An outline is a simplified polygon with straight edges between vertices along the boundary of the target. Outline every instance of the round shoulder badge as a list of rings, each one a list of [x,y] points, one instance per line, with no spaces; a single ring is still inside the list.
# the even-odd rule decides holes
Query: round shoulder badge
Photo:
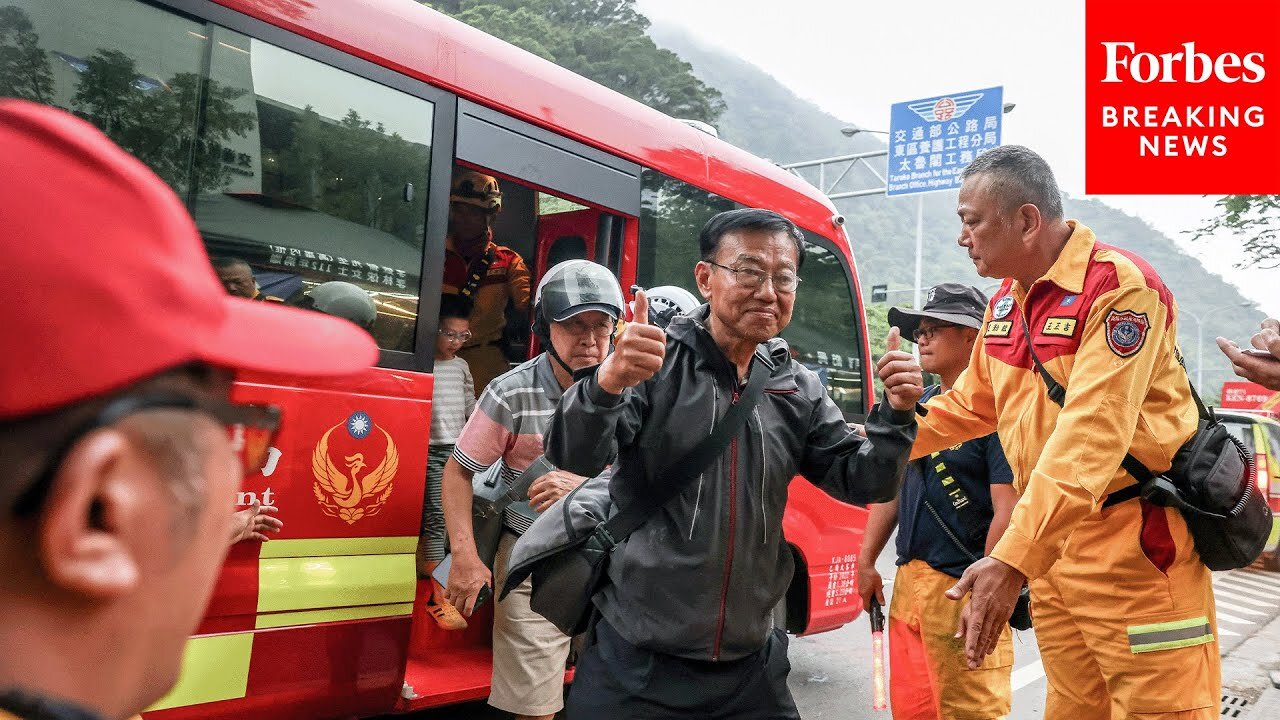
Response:
[[[1108,345],[1113,352],[1120,357],[1127,358],[1137,353],[1143,346],[1149,326],[1149,321],[1146,314],[1127,311],[1111,310],[1106,317],[1105,322],[1107,332],[1106,337]]]
[[[995,304],[993,310],[993,317],[996,319],[1001,319],[1009,315],[1014,306],[1014,300],[1012,296],[1006,295],[998,300]]]

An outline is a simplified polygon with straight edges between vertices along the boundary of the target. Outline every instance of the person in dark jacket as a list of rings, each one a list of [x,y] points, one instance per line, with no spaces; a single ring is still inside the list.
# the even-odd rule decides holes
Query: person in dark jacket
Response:
[[[609,565],[610,584],[594,599],[601,615],[592,644],[581,655],[567,705],[569,718],[696,717],[741,718],[799,717],[787,686],[786,635],[772,625],[772,612],[786,591],[794,566],[781,529],[789,481],[799,473],[839,500],[858,503],[890,501],[897,493],[915,431],[914,406],[922,391],[921,369],[911,356],[897,350],[897,331],[890,331],[890,349],[877,366],[889,403],[875,406],[866,421],[867,440],[852,431],[814,373],[791,359],[787,344],[776,337],[789,323],[799,280],[803,236],[791,221],[768,210],[744,209],[717,214],[704,226],[699,239],[702,260],[694,267],[698,287],[708,304],[672,320],[666,332],[647,324],[647,299],[638,291],[633,322],[622,332],[613,355],[564,394],[544,440],[548,459],[568,471],[592,477],[613,461],[612,500],[623,508],[651,489],[672,459],[684,456],[736,401],[753,363],[763,363],[769,374],[765,390],[742,430],[715,462],[615,550]]]

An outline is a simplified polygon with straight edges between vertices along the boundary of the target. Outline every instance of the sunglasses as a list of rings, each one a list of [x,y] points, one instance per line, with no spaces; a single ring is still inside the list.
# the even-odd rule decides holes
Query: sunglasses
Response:
[[[42,506],[49,493],[56,471],[74,446],[89,433],[114,424],[127,416],[142,412],[166,409],[187,410],[204,413],[227,427],[234,451],[239,455],[245,476],[254,474],[264,469],[279,429],[281,414],[278,407],[267,405],[242,404],[170,393],[155,392],[127,395],[114,399],[95,416],[67,437],[34,482],[18,498],[14,506],[14,515],[23,516],[32,514]]]

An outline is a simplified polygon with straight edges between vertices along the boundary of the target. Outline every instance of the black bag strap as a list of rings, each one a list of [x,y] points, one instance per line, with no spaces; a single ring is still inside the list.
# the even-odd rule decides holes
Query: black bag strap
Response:
[[[654,512],[676,496],[711,464],[743,427],[762,393],[771,371],[769,363],[757,353],[753,360],[745,389],[711,433],[675,463],[662,477],[663,481],[655,491],[639,499],[596,527],[594,533],[606,551],[623,540],[642,525]]]
[[[958,549],[973,563],[979,560],[959,539],[944,521],[938,512],[929,501],[927,497],[921,497],[926,508],[933,517],[938,525],[954,545]]]
[[[1157,475],[1130,454],[1126,453],[1121,463],[1122,467],[1135,478],[1136,483],[1109,494],[1102,506],[1104,508],[1139,497],[1143,486]],[[1022,326],[1029,353],[1046,386],[1048,397],[1061,407],[1064,406],[1066,388],[1053,377],[1044,366],[1034,349],[1030,329],[1023,312],[1019,308],[1018,313]],[[1200,418],[1211,422],[1215,421],[1213,414],[1205,407],[1188,375],[1188,385],[1198,410]],[[1182,365],[1182,359],[1179,355],[1178,360]]]

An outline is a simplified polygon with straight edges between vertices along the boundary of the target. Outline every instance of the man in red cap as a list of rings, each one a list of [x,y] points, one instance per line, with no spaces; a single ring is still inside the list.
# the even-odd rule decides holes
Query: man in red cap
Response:
[[[313,376],[356,374],[376,361],[377,349],[367,333],[334,317],[228,296],[212,270],[195,227],[180,201],[162,180],[88,124],[62,111],[21,101],[0,101],[0,323],[7,336],[0,363],[0,602],[0,718],[119,719],[137,713],[163,695],[177,679],[183,645],[201,617],[232,533],[232,503],[244,472],[259,469],[280,417],[274,408],[231,403],[228,396],[235,370],[250,369]],[[232,439],[260,433],[242,446],[261,450],[239,452]]]

